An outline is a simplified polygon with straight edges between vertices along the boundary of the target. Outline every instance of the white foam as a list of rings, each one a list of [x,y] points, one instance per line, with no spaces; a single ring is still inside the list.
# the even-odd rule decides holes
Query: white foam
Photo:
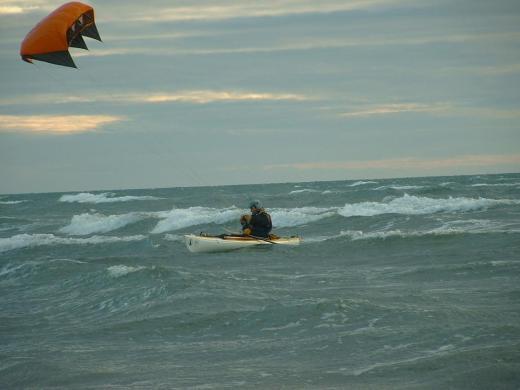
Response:
[[[16,249],[27,247],[31,247],[49,245],[75,245],[100,244],[124,242],[138,241],[147,238],[143,235],[138,235],[121,237],[105,236],[94,236],[86,238],[72,238],[55,236],[54,234],[20,234],[6,238],[0,238],[0,253]]]
[[[73,216],[70,224],[60,229],[60,232],[72,235],[88,235],[94,233],[106,233],[123,227],[130,224],[137,222],[150,216],[151,214],[134,212],[120,215],[105,215],[97,213],[93,214],[85,213]]]
[[[416,231],[407,231],[398,229],[394,230],[369,232],[357,231],[341,231],[339,236],[330,237],[329,239],[341,237],[349,237],[352,241],[363,240],[385,239],[394,238],[409,238],[431,236],[446,236],[466,234],[485,234],[508,233],[520,233],[520,229],[512,229],[496,227],[475,226],[453,227],[445,225],[440,227],[428,230]]]
[[[290,192],[289,191],[289,195],[299,194],[304,193],[312,193],[321,192],[313,189],[302,189],[300,190],[294,190]]]
[[[320,220],[328,217],[335,216],[337,208],[327,208],[305,207],[300,208],[284,209],[272,209],[270,213],[274,227],[280,228],[283,227],[288,227],[302,225]]]
[[[375,190],[384,190],[388,189],[399,190],[409,190],[420,189],[424,188],[424,186],[406,185],[400,185],[402,186],[396,185],[387,185],[385,186],[381,186],[374,189]]]
[[[397,214],[414,215],[429,214],[443,212],[466,212],[484,209],[504,205],[520,204],[520,200],[501,199],[497,200],[493,199],[480,198],[476,199],[463,197],[457,198],[438,199],[425,197],[411,196],[406,194],[401,197],[382,202],[363,202],[351,204],[347,204],[342,208],[338,210],[339,214],[346,217],[357,216],[372,216],[392,213]]]
[[[23,203],[28,201],[24,200],[19,200],[17,201],[0,201],[0,204],[7,205],[11,205]]]
[[[347,187],[355,187],[363,185],[372,184],[377,184],[377,182],[373,181],[357,181],[357,182],[347,185]]]
[[[210,223],[221,224],[227,223],[234,220],[238,221],[240,215],[244,213],[244,211],[234,207],[223,209],[219,209],[203,207],[191,207],[186,209],[174,209],[168,212],[164,212],[160,213],[161,220],[157,224],[151,232],[155,234],[182,229],[187,227]]]
[[[170,234],[165,234],[164,239],[169,241],[178,242],[184,242],[184,236],[180,235]]]
[[[292,322],[282,326],[276,327],[269,327],[263,328],[259,331],[276,331],[288,329],[297,327],[301,326],[300,320],[295,322]]]
[[[135,267],[122,265],[116,265],[107,268],[108,273],[111,277],[118,278],[134,272],[136,272],[146,268],[147,267],[139,266]]]
[[[520,185],[520,183],[497,183],[493,184],[483,183],[479,183],[471,185],[471,187],[519,187]]]
[[[69,194],[61,196],[59,200],[61,202],[67,202],[71,203],[75,202],[80,203],[95,203],[93,204],[104,203],[124,202],[133,201],[156,200],[161,199],[161,198],[150,196],[122,196],[118,197],[113,193],[102,193],[98,194],[86,193],[80,193],[78,194]]]
[[[431,236],[443,236],[467,234],[520,234],[520,228],[518,224],[509,224],[497,221],[470,219],[468,220],[458,220],[445,222],[440,227],[424,230],[405,230],[397,229],[366,232],[359,230],[343,230],[338,234],[327,236],[315,236],[305,237],[304,244],[309,244],[344,238],[345,237],[353,241],[362,240],[372,240],[396,238],[409,238]]]
[[[15,273],[19,270],[23,268],[32,264],[34,263],[30,262],[28,263],[23,263],[18,265],[8,264],[3,267],[0,271],[0,277],[3,277],[10,274]]]

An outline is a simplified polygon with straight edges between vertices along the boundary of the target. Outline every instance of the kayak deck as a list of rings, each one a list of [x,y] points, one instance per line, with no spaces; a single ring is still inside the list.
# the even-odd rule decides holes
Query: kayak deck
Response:
[[[302,240],[298,237],[285,237],[271,236],[268,238],[234,235],[223,235],[215,236],[202,233],[199,235],[189,234],[184,236],[185,242],[187,247],[190,252],[198,253],[199,252],[215,252],[228,251],[255,246],[264,245],[299,245]]]

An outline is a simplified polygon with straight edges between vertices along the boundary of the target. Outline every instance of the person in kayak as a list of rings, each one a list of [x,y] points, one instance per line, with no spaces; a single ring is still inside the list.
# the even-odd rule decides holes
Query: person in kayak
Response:
[[[241,217],[240,221],[242,225],[242,231],[244,235],[248,235],[256,237],[269,238],[269,234],[272,228],[272,224],[271,217],[260,204],[259,201],[252,201],[250,204],[251,215],[245,215]]]

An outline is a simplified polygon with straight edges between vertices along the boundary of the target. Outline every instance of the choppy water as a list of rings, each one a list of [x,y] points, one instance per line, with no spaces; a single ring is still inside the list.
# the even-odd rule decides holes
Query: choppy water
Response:
[[[517,389],[520,385],[520,174],[355,181],[77,193],[5,195],[0,197],[0,388],[7,388],[295,388],[418,388]],[[238,218],[251,198],[260,199],[272,215],[276,233],[283,235],[299,234],[305,241],[300,247],[265,247],[218,254],[190,254],[182,243],[182,234],[202,231],[217,233],[239,229]]]

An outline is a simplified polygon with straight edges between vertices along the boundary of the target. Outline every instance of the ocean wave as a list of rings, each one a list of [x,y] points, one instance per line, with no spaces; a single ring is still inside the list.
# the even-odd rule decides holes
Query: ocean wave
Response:
[[[11,205],[23,203],[28,201],[26,200],[18,200],[16,201],[0,201],[0,204],[5,205]]]
[[[365,240],[382,240],[396,238],[417,238],[431,236],[445,236],[469,234],[520,234],[520,226],[517,224],[509,224],[496,221],[471,219],[469,220],[458,220],[446,222],[439,227],[422,230],[413,230],[397,229],[373,231],[351,230],[342,230],[337,234],[326,236],[305,237],[304,243],[309,244],[347,238],[352,241]]]
[[[322,192],[317,190],[311,189],[302,189],[300,190],[294,190],[290,192],[289,191],[289,195],[299,194],[304,193],[311,193]]]
[[[86,193],[80,193],[78,194],[72,194],[62,195],[59,200],[61,202],[76,203],[91,203],[95,204],[104,203],[124,202],[133,201],[156,200],[163,199],[158,197],[150,196],[121,196],[117,197],[115,193],[102,193],[98,194]]]
[[[77,245],[100,244],[138,241],[143,240],[147,237],[142,235],[127,236],[123,237],[105,236],[94,236],[86,238],[72,238],[55,236],[54,234],[20,234],[6,238],[0,238],[0,253],[16,249],[27,247],[31,247],[51,245]]]
[[[179,242],[184,242],[184,237],[183,235],[165,234],[164,239],[168,241]]]
[[[106,269],[111,277],[118,278],[144,269],[147,267],[142,266],[132,267],[134,266],[118,265],[114,265],[116,266],[111,266]]]
[[[520,187],[520,183],[496,183],[492,184],[486,183],[475,183],[477,184],[472,184],[471,187]]]
[[[357,182],[347,185],[347,187],[355,187],[363,185],[372,184],[377,184],[377,182],[373,181],[357,181]]]
[[[85,213],[73,216],[69,225],[61,228],[58,232],[79,236],[84,235],[105,233],[116,230],[148,218],[160,219],[150,233],[155,234],[165,233],[199,225],[212,223],[220,225],[232,222],[238,222],[240,215],[248,211],[234,207],[220,209],[197,206],[183,209],[174,209],[169,211],[147,212],[133,212],[117,215],[106,215],[98,213]],[[273,225],[278,228],[285,227],[298,226],[317,221],[337,214],[337,208],[301,207],[303,208],[281,208],[269,210],[273,220]]]
[[[60,229],[60,232],[72,235],[88,235],[94,233],[106,233],[115,230],[144,219],[154,215],[151,213],[145,213],[134,212],[120,215],[105,215],[97,213],[93,214],[85,213],[73,216],[70,224]]]
[[[18,265],[8,264],[4,265],[0,271],[0,278],[6,277],[16,273],[20,270],[26,267],[32,263],[24,263],[22,264],[16,264]]]
[[[235,207],[220,209],[204,207],[192,207],[185,209],[174,209],[168,212],[164,212],[160,214],[162,220],[158,222],[151,232],[154,234],[177,230],[197,225],[210,223],[221,224],[227,223],[234,220],[238,221],[240,215],[244,213],[244,211]]]
[[[386,186],[381,186],[373,189],[376,190],[384,190],[388,189],[399,190],[410,190],[421,189],[425,188],[424,186],[410,185],[400,185],[402,186],[396,185],[384,185]]]
[[[406,194],[404,196],[384,202],[364,202],[349,204],[338,210],[338,214],[345,217],[360,216],[372,216],[384,214],[396,214],[415,215],[430,214],[444,212],[466,212],[480,210],[503,205],[515,205],[520,204],[520,200],[505,199],[469,198],[463,197],[455,198],[451,197],[446,199],[413,196]]]
[[[406,194],[399,198],[387,197],[380,202],[366,202],[347,204],[342,207],[326,207],[274,208],[268,210],[272,217],[274,227],[280,228],[300,226],[315,222],[337,215],[345,217],[364,216],[368,217],[384,214],[397,214],[416,215],[446,212],[458,213],[485,209],[502,205],[515,204],[520,204],[520,200],[474,198],[433,198],[413,196]],[[85,213],[73,216],[69,225],[61,228],[58,232],[76,236],[107,233],[146,219],[151,218],[159,220],[150,233],[155,234],[160,234],[205,224],[214,224],[221,225],[232,222],[238,223],[239,216],[248,211],[234,206],[222,209],[197,206],[186,208],[176,208],[168,211],[142,212],[137,211],[118,215],[106,215],[99,213]]]
[[[361,240],[387,239],[394,238],[413,238],[431,236],[445,236],[469,234],[497,234],[501,233],[510,234],[516,234],[520,233],[520,229],[479,229],[448,227],[440,227],[435,229],[420,231],[409,231],[396,229],[396,230],[372,232],[354,231],[341,231],[339,236],[344,237],[349,237],[352,241]]]
[[[270,210],[270,215],[271,215],[274,227],[280,228],[283,227],[289,227],[302,225],[313,222],[336,215],[337,209],[333,208],[301,207],[303,208],[279,209],[274,209]]]

